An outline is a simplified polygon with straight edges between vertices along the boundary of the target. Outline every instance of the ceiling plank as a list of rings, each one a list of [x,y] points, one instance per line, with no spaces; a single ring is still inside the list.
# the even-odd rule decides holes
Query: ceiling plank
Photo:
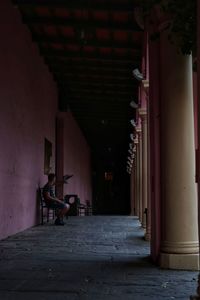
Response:
[[[80,102],[81,104],[82,100],[84,103],[85,101],[90,103],[92,102],[96,103],[100,102],[104,102],[104,101],[114,103],[116,102],[121,103],[119,102],[125,103],[129,103],[131,102],[131,98],[130,100],[129,96],[121,97],[113,97],[104,95],[104,96],[103,100],[102,97],[97,95],[86,95],[88,96],[80,95],[82,96],[73,95],[73,99],[69,100],[69,102],[74,102],[78,103]],[[68,100],[67,96],[66,99],[67,100]]]
[[[77,79],[87,83],[88,81],[90,82],[94,82],[95,84],[95,81],[107,84],[119,85],[122,84],[128,84],[132,86],[134,89],[134,87],[138,87],[138,82],[130,77],[126,76],[114,76],[116,77],[111,76],[99,75],[100,74],[94,75],[86,76],[83,74],[74,74],[74,76],[68,75],[70,76],[64,75],[66,76],[56,76],[56,79],[59,80],[63,81],[64,85],[70,85],[70,83],[71,81],[73,85],[73,82],[77,80]]]
[[[72,67],[76,65],[84,67],[86,66],[99,67],[107,67],[116,68],[121,67],[126,68],[131,70],[136,67],[141,65],[140,64],[141,60],[140,59],[136,60],[137,59],[132,60],[110,59],[97,59],[87,57],[89,58],[83,57],[85,58],[77,57],[72,58],[68,57],[63,57],[55,56],[48,54],[49,55],[44,57],[45,61],[48,65],[57,65],[65,67],[65,66],[69,67],[73,66]]]
[[[77,38],[70,38],[59,35],[54,36],[37,34],[33,32],[32,35],[33,39],[37,42],[41,44],[42,43],[54,43],[77,46],[85,46],[103,48],[107,47],[111,47],[121,49],[127,49],[140,51],[141,49],[141,45],[137,44],[131,40],[127,41],[123,41],[109,40],[98,40],[95,38],[90,39],[86,40],[82,40]]]
[[[96,28],[101,29],[114,30],[114,31],[118,30],[129,31],[142,32],[142,31],[134,21],[125,23],[116,22],[108,20],[109,21],[98,21],[80,20],[71,18],[71,19],[64,18],[59,16],[60,17],[52,16],[54,17],[38,16],[34,16],[24,15],[22,19],[24,23],[33,25],[34,24],[39,25],[43,25],[47,26],[50,25],[57,26],[72,27],[78,29],[89,31],[93,30]]]
[[[70,81],[69,88],[80,88],[78,87],[85,88],[101,88],[119,89],[133,89],[134,87],[134,85],[133,84],[129,84],[121,83],[123,84],[109,83],[103,83],[99,82],[99,83],[85,81],[85,82]]]
[[[94,89],[94,90],[87,88],[72,88],[70,89],[71,93],[72,91],[77,94],[81,94],[81,96],[84,92],[85,96],[87,94],[98,94],[102,95],[103,98],[103,95],[112,95],[112,94],[117,96],[118,95],[128,95],[132,96],[132,91],[131,89],[127,91],[128,90],[124,91],[120,91],[116,90],[118,91],[112,90],[98,90]]]
[[[133,64],[135,60],[138,61],[139,61],[141,57],[140,58],[139,52],[135,54],[133,53],[130,54],[130,53],[123,57],[119,55],[115,54],[111,54],[107,55],[98,54],[94,53],[95,54],[89,54],[83,51],[81,53],[80,51],[76,53],[77,52],[66,50],[62,50],[48,49],[40,47],[40,53],[45,56],[48,57],[54,57],[54,58],[58,57],[60,60],[63,56],[63,58],[84,59],[93,60],[98,60],[107,61],[105,60],[114,61],[123,61],[127,62],[128,61]]]
[[[97,2],[93,1],[87,1],[78,0],[74,1],[58,0],[41,0],[29,0],[12,0],[12,1],[15,5],[19,5],[24,7],[35,6],[46,6],[55,8],[56,7],[62,7],[74,10],[75,9],[79,9],[83,10],[87,9],[98,10],[109,11],[109,10],[113,11],[128,12],[134,12],[134,9],[139,2],[139,0],[134,0],[126,2],[121,1],[121,3],[117,2],[107,1],[101,1]]]

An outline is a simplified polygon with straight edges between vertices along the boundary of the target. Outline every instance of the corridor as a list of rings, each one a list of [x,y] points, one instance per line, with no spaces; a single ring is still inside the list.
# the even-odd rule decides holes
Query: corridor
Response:
[[[147,242],[143,240],[144,233],[135,217],[115,216],[89,216],[87,217],[69,217],[64,227],[57,227],[51,224],[32,228],[0,242],[0,299],[5,300],[68,300],[111,300],[118,299],[122,300],[165,299],[189,299],[190,295],[195,293],[197,272],[162,270],[153,265],[149,259],[149,247]]]

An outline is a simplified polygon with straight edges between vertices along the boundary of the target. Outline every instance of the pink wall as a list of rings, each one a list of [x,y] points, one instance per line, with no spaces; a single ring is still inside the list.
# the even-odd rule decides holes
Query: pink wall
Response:
[[[0,17],[1,21],[0,32],[0,38],[1,42],[0,51],[0,98],[1,103],[0,118],[1,122],[0,131],[1,150],[0,153],[0,189],[1,193],[0,202],[0,239],[1,239],[32,226],[38,223],[38,206],[36,202],[36,192],[37,188],[45,183],[47,177],[43,175],[44,157],[44,139],[45,137],[53,143],[53,154],[52,171],[55,171],[55,126],[57,111],[57,89],[52,77],[39,54],[37,47],[31,40],[31,36],[26,26],[22,24],[20,15],[16,7],[15,9],[9,0],[1,0],[0,5]],[[90,195],[86,187],[89,170],[86,166],[89,159],[89,153],[88,148],[80,132],[70,114],[65,123],[69,125],[66,130],[65,142],[67,154],[65,167],[67,173],[74,173],[76,178],[69,187],[70,192],[76,188],[77,193],[81,195],[84,199]],[[73,126],[71,131],[69,126]],[[78,137],[74,136],[78,133]]]
[[[1,21],[0,32],[0,38],[1,42],[0,51],[0,97],[1,101],[0,120],[1,120],[0,133],[1,148],[0,155],[0,188],[1,192],[0,205],[0,239],[36,224],[37,220],[36,189],[39,183],[43,183],[45,179],[43,175],[44,155],[44,137],[48,138],[54,145],[55,137],[55,116],[57,109],[57,96],[56,87],[51,75],[39,54],[37,48],[32,42],[29,32],[21,22],[21,19],[17,9],[13,7],[9,1],[3,0],[0,3],[0,17]]]
[[[68,181],[68,185],[64,185],[64,194],[77,194],[83,204],[88,199],[91,203],[92,198],[91,183],[91,159],[90,150],[88,145],[72,115],[69,111],[68,113],[65,113],[64,124],[64,174],[73,174],[74,176]]]
[[[161,215],[160,174],[160,92],[159,88],[160,86],[159,77],[160,73],[159,64],[159,41],[150,41],[149,44],[149,109],[150,141],[150,186],[149,190],[151,191],[150,195],[151,205],[151,254],[153,261],[157,262],[159,258],[161,238]],[[150,27],[150,33],[154,32],[154,28]]]

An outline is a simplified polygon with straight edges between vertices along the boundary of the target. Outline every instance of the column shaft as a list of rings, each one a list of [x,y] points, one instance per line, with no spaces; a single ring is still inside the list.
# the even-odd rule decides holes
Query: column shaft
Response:
[[[140,210],[140,206],[139,199],[140,199],[139,192],[139,173],[140,169],[139,158],[139,145],[137,142],[136,147],[136,172],[135,176],[136,184],[135,183],[136,188],[135,191],[136,195],[135,200],[136,198],[136,214],[138,217],[139,219],[140,212],[139,214]]]
[[[142,138],[141,129],[138,133],[139,139],[138,137],[139,141],[139,219],[142,224],[143,215],[143,211],[142,194],[142,165]]]
[[[181,269],[198,269],[198,255],[199,250],[198,243],[197,208],[197,191],[195,181],[195,159],[194,132],[193,107],[192,78],[192,62],[191,57],[182,55],[170,44],[167,35],[167,31],[161,34],[161,50],[160,54],[161,76],[161,176],[162,226],[161,257],[161,267]]]
[[[146,220],[147,214],[144,213],[147,208],[147,121],[146,110],[142,110],[141,108],[140,112],[142,131],[142,213],[143,211],[142,218],[142,225],[145,229],[146,227]]]

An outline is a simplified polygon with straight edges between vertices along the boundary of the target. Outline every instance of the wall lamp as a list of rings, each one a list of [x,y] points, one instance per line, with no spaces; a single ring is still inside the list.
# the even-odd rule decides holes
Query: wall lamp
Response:
[[[132,164],[133,160],[131,157],[130,157],[128,157],[128,162],[129,160]]]
[[[138,104],[134,101],[133,100],[130,102],[130,106],[135,109],[138,108]]]
[[[131,118],[130,122],[134,128],[135,126],[136,128],[136,124],[133,118],[132,120]]]
[[[130,137],[133,142],[134,140],[134,136],[131,132]]]
[[[133,154],[133,150],[132,149],[128,149],[128,152],[132,155]]]
[[[139,70],[137,67],[136,69],[135,69],[132,71],[133,75],[138,81],[142,81],[144,79],[143,75]]]

